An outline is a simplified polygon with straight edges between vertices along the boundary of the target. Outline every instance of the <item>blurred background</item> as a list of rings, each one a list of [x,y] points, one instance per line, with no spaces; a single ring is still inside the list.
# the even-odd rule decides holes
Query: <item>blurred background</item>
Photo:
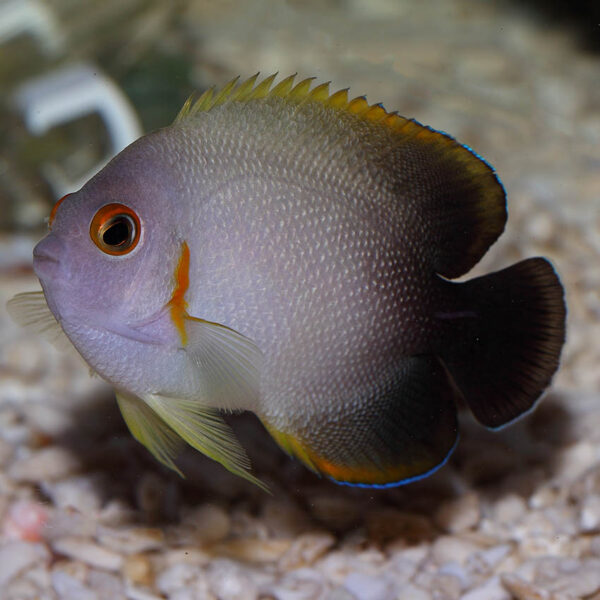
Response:
[[[576,567],[599,573],[600,541],[600,155],[600,5],[597,1],[347,0],[0,0],[0,468],[0,584],[9,598],[32,598],[47,588],[49,597],[70,598],[80,587],[94,599],[94,590],[112,584],[111,597],[146,598],[123,590],[145,590],[148,598],[181,597],[169,575],[177,548],[193,546],[189,577],[212,598],[335,598],[339,599],[455,598],[489,584],[491,591],[473,597],[506,600],[553,589],[531,565],[542,556],[577,559]],[[158,466],[126,433],[110,391],[74,360],[13,326],[2,306],[16,292],[37,289],[31,269],[31,248],[45,233],[47,216],[58,197],[79,187],[114,154],[145,132],[170,124],[188,95],[258,72],[332,80],[332,89],[350,87],[352,93],[447,132],[474,149],[495,167],[508,192],[509,221],[505,233],[472,274],[500,268],[527,256],[543,255],[551,258],[565,285],[569,308],[568,341],[553,389],[533,416],[500,434],[482,432],[465,419],[463,439],[450,465],[430,480],[390,492],[365,495],[320,481],[283,455],[253,421],[242,418],[236,423],[257,470],[275,492],[270,499],[195,455],[183,457],[189,477],[185,482]],[[493,567],[469,566],[465,548],[440,555],[439,540],[464,541],[465,530],[478,550],[509,544],[509,549]],[[227,573],[236,572],[245,596],[220,588],[222,558],[254,564],[251,575],[227,562]],[[405,547],[423,548],[421,567],[398,576]],[[314,570],[309,587],[284,582],[287,572],[300,564]],[[379,595],[368,595],[370,579],[390,571],[397,575]],[[40,529],[25,534],[20,510],[39,516]],[[498,578],[502,569],[516,572],[533,591],[526,595],[518,580]],[[520,529],[506,517],[507,497],[517,509]],[[83,539],[90,556],[72,543],[74,528]],[[20,553],[25,561],[15,566],[7,559]],[[336,549],[353,558],[336,563]],[[600,580],[583,591],[600,594]],[[118,556],[112,564],[106,557],[107,547]],[[156,528],[146,538],[137,527]],[[373,543],[381,554],[364,555]],[[196,553],[211,548],[210,559]]]
[[[596,50],[600,49],[597,2],[482,2],[437,0],[426,4],[388,0],[271,1],[151,0],[1,0],[0,5],[0,103],[1,114],[0,228],[5,231],[37,229],[55,199],[69,187],[78,186],[109,157],[138,134],[169,124],[183,102],[192,92],[258,71],[318,77],[383,103],[388,107],[449,132],[483,152],[505,178],[513,161],[536,163],[531,178],[551,159],[546,139],[564,151],[556,160],[576,162],[586,145],[598,143],[598,98]],[[536,156],[511,156],[502,144],[538,146]],[[543,121],[549,128],[541,140],[535,126]]]

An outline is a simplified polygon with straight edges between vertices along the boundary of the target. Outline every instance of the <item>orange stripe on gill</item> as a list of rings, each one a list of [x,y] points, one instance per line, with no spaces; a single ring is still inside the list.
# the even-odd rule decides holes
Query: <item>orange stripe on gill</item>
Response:
[[[179,333],[182,343],[185,346],[187,342],[187,334],[185,328],[185,319],[187,316],[187,303],[185,299],[185,295],[189,286],[189,275],[190,253],[187,242],[182,242],[181,254],[174,274],[175,286],[172,296],[168,304],[172,320]]]
[[[48,225],[49,229],[51,229],[58,209],[61,204],[67,197],[71,195],[70,193],[65,195],[56,202],[51,210],[50,217],[49,215]]]

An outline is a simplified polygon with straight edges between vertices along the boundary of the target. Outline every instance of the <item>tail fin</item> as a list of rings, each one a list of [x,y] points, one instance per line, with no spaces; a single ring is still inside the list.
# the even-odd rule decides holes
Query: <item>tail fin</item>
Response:
[[[457,320],[441,354],[444,361],[477,420],[487,427],[498,428],[510,422],[530,410],[549,383],[558,366],[565,335],[565,321],[566,311],[563,289],[558,277],[549,262],[542,258],[530,258],[501,271],[458,284],[463,306],[470,307],[474,317]]]

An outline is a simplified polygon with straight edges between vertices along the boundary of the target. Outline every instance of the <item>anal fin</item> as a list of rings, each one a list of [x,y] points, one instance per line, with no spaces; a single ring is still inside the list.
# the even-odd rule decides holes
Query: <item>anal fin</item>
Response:
[[[299,459],[312,470],[329,478],[337,483],[355,486],[382,488],[402,485],[429,476],[445,463],[455,447],[458,438],[456,401],[458,393],[441,362],[435,356],[417,356],[405,358],[390,381],[374,390],[370,397],[357,398],[355,409],[332,418],[316,415],[306,418],[302,424],[279,430],[263,418],[266,427],[284,450]]]

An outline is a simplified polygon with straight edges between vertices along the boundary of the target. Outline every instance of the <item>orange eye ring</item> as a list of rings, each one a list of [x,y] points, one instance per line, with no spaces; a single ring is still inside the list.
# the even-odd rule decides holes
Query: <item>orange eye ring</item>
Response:
[[[124,205],[116,203],[111,203],[100,208],[93,218],[90,227],[90,236],[95,245],[104,253],[115,256],[121,256],[130,253],[137,245],[140,239],[141,227],[138,215],[130,208]]]

